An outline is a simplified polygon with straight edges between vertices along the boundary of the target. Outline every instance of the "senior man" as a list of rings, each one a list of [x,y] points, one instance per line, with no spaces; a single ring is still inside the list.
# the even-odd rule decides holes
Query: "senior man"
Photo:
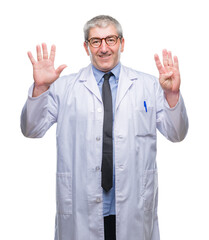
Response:
[[[30,88],[28,98],[22,112],[21,121],[21,126],[23,134],[28,137],[37,138],[42,137],[53,124],[57,122],[57,206],[55,240],[160,240],[159,234],[157,213],[158,191],[158,180],[156,160],[156,128],[169,140],[175,142],[183,140],[186,135],[188,127],[188,120],[183,100],[180,91],[180,75],[177,57],[172,57],[171,53],[163,49],[163,65],[156,54],[155,60],[159,73],[159,80],[152,76],[123,66],[120,62],[120,56],[124,49],[124,40],[121,26],[117,20],[109,16],[102,15],[92,19],[85,24],[84,31],[85,39],[84,46],[86,53],[90,56],[91,64],[77,73],[59,77],[66,64],[54,69],[55,48],[53,44],[49,57],[46,44],[42,44],[42,54],[41,47],[37,45],[37,62],[29,51],[28,55],[33,66],[34,85]]]

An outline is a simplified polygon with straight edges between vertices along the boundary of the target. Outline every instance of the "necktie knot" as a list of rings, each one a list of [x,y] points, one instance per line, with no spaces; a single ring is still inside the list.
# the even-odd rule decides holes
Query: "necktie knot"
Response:
[[[104,74],[103,78],[104,76],[104,81],[109,80],[109,79],[113,74],[114,73],[111,72]]]

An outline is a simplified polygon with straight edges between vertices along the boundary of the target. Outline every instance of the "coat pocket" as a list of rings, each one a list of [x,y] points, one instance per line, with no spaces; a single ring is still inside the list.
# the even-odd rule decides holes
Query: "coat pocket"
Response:
[[[134,119],[135,135],[139,137],[143,136],[142,137],[150,135],[155,135],[156,133],[156,117],[155,113],[154,108],[150,107],[146,109],[148,110],[147,111],[144,109],[136,109],[134,113]]]
[[[158,175],[157,170],[146,170],[144,173],[143,178],[142,195],[144,202],[144,211],[151,211],[155,209],[156,205],[156,201],[155,201],[157,197],[158,187]]]
[[[57,180],[56,178],[57,183],[56,190],[57,208],[57,213],[62,214],[72,214],[72,178],[70,173],[57,173]]]

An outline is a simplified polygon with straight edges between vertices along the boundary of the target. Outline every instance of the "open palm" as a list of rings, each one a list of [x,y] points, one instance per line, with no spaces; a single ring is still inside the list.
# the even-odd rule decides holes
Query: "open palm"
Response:
[[[173,59],[172,60],[172,55],[170,51],[168,52],[165,48],[163,51],[163,66],[161,63],[158,55],[156,54],[154,55],[155,59],[156,65],[158,69],[159,73],[159,79],[161,86],[165,93],[177,93],[179,92],[180,84],[180,74],[179,70],[178,59],[175,55]]]
[[[43,91],[48,89],[51,84],[58,78],[63,70],[66,66],[67,65],[62,65],[55,69],[54,66],[55,55],[56,49],[55,45],[52,45],[50,55],[48,58],[48,53],[46,44],[44,42],[42,45],[43,57],[41,52],[41,48],[39,45],[36,47],[37,55],[37,62],[34,58],[31,52],[28,52],[28,56],[33,66],[33,75],[36,89],[37,88],[41,88],[44,90]]]

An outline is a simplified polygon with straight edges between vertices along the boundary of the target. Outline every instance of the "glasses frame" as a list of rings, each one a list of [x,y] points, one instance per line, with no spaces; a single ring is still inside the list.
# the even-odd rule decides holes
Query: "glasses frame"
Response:
[[[117,42],[119,38],[121,41],[122,37],[123,36],[110,35],[104,38],[93,37],[87,40],[86,39],[86,43],[88,43],[94,48],[98,48],[102,45],[102,41],[105,40],[105,42],[108,46],[112,47],[110,46],[114,46],[118,43]],[[116,39],[116,41],[114,45],[110,45],[107,43],[107,39],[112,37],[115,37]],[[97,39],[100,40],[100,45],[96,47],[91,44],[91,40],[93,39]]]

